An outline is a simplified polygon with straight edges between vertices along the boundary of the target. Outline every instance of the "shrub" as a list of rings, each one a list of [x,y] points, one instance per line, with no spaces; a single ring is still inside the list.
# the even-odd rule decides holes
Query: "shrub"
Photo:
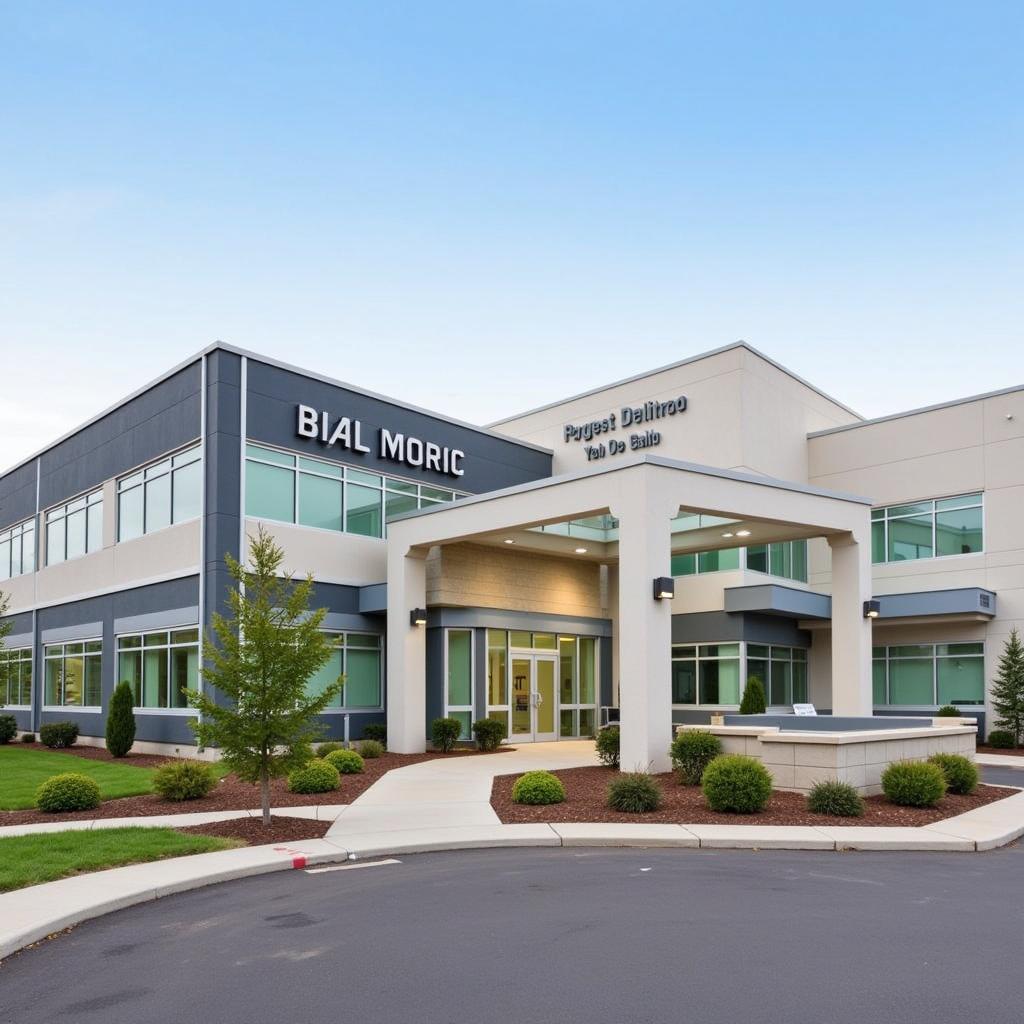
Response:
[[[0,744],[7,744],[16,736],[17,730],[17,723],[16,718],[12,715],[0,715]]]
[[[618,768],[620,760],[620,731],[618,726],[612,725],[599,730],[596,737],[596,752],[601,763],[609,767]]]
[[[39,729],[40,741],[45,745],[52,748],[64,748],[72,746],[78,738],[79,730],[77,723],[68,721],[43,724]]]
[[[763,809],[772,794],[772,776],[758,760],[744,755],[724,755],[714,759],[704,771],[702,782],[703,793],[708,806],[715,812],[754,813]]]
[[[945,705],[940,707],[936,713],[936,717],[962,717],[960,711],[955,707],[951,705]]]
[[[948,792],[956,794],[970,794],[976,789],[980,778],[978,769],[975,763],[965,756],[945,753],[938,753],[929,757],[929,762],[939,767],[944,776]]]
[[[479,749],[486,751],[493,751],[499,747],[507,732],[505,723],[496,718],[485,718],[474,722],[472,727]]]
[[[678,772],[680,785],[699,785],[708,764],[723,751],[721,741],[712,733],[702,730],[691,730],[678,733],[669,749],[674,770]]]
[[[373,740],[386,747],[387,733],[387,726],[383,723],[372,723],[364,726],[362,732],[362,738],[368,740]]]
[[[823,781],[814,785],[807,797],[807,806],[809,811],[819,814],[846,817],[858,817],[863,815],[865,809],[863,799],[854,787],[848,784],[836,781]]]
[[[365,739],[360,743],[359,752],[364,759],[375,759],[381,757],[385,751],[384,745],[374,739]]]
[[[123,680],[115,689],[109,705],[105,734],[105,746],[113,758],[120,758],[126,756],[133,745],[136,733],[136,723],[133,709],[134,699],[131,685]]]
[[[452,750],[461,733],[462,723],[458,718],[434,718],[431,727],[432,742],[436,749],[446,753]]]
[[[22,743],[34,743],[36,739],[35,734],[30,732],[24,732],[20,738]]]
[[[322,759],[333,766],[340,774],[355,774],[362,773],[365,769],[364,759],[356,750],[343,749],[330,752]]]
[[[608,786],[607,803],[610,808],[621,812],[632,813],[647,813],[656,810],[660,805],[662,797],[661,791],[657,783],[651,775],[645,772],[624,773]]]
[[[539,770],[527,772],[518,779],[513,786],[512,797],[514,802],[533,805],[546,805],[562,802],[566,799],[563,783],[550,772]]]
[[[762,714],[766,711],[767,700],[763,682],[758,676],[754,675],[749,677],[741,699],[739,714],[744,715]]]
[[[881,783],[884,794],[892,802],[903,806],[926,807],[934,806],[946,792],[947,786],[942,769],[935,764],[921,761],[901,761],[889,765],[882,774]]]
[[[321,758],[333,752],[346,749],[343,743],[334,741],[328,741],[318,745],[316,749],[316,755]]]
[[[36,805],[39,810],[54,813],[93,809],[101,803],[100,788],[93,778],[77,773],[63,773],[51,777],[39,786],[36,793]]]
[[[201,798],[207,795],[217,782],[209,763],[197,760],[183,760],[175,762],[169,762],[158,767],[154,773],[153,782],[154,789],[163,799],[171,801],[183,801]]]
[[[340,774],[334,765],[323,759],[314,759],[305,766],[290,773],[288,777],[288,787],[291,792],[306,794],[326,792],[337,789],[340,783]]]
[[[993,730],[988,734],[987,743],[991,747],[999,749],[1010,749],[1014,747],[1014,736],[1009,730]]]

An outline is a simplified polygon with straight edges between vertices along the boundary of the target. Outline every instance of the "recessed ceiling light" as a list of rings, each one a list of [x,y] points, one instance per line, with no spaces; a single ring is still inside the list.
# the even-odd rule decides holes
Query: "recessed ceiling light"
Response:
[[[514,539],[510,538],[506,538],[504,541],[505,544],[510,545],[514,544],[515,543]]]
[[[731,538],[735,535],[731,532],[726,532],[721,535],[724,538]]]
[[[587,553],[587,547],[575,547],[575,553],[579,554],[583,554]]]
[[[736,535],[740,537],[747,537],[751,535],[751,531],[747,530],[736,530]]]

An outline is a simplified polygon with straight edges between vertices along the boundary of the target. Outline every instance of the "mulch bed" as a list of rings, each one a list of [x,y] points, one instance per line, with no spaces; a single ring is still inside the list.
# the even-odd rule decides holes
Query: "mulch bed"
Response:
[[[998,748],[985,745],[978,745],[976,749],[977,753],[1016,756],[1024,758],[1024,748]]]
[[[97,809],[60,814],[50,814],[34,810],[0,811],[0,826],[67,820],[147,816],[227,810],[255,809],[261,806],[259,787],[241,781],[233,774],[223,778],[206,797],[182,802],[169,802],[154,794],[126,797],[104,801]],[[383,775],[392,769],[440,758],[454,758],[482,752],[460,748],[450,753],[398,754],[387,752],[379,758],[366,759],[364,773],[342,775],[339,789],[319,794],[296,794],[288,791],[286,779],[272,780],[271,785],[271,805],[277,807],[351,803]],[[130,755],[118,762],[139,767],[151,767],[177,759],[150,755]],[[76,746],[61,751],[95,760],[111,760],[109,753],[103,748]],[[497,753],[515,749],[503,746]]]
[[[120,759],[114,759],[104,747],[96,747],[81,745],[76,745],[66,748],[50,748],[38,742],[28,744],[16,744],[19,749],[34,750],[46,752],[68,754],[89,760],[102,761],[113,761],[133,767],[146,768],[156,767],[169,761],[174,761],[179,759],[165,755],[151,755],[135,753],[131,753]]]
[[[248,845],[264,845],[274,843],[289,843],[314,838],[322,838],[332,826],[333,822],[272,816],[270,827],[263,827],[262,818],[242,818],[187,827],[176,829],[182,833],[231,838],[244,841]]]
[[[517,775],[495,776],[490,803],[503,823],[574,822],[608,822],[755,825],[920,826],[957,815],[1011,795],[1017,791],[982,785],[970,796],[948,794],[935,808],[910,808],[891,804],[882,796],[866,797],[866,814],[859,818],[846,818],[809,813],[805,797],[797,793],[774,791],[764,812],[746,815],[713,812],[706,807],[700,787],[679,786],[675,775],[668,773],[653,776],[662,788],[663,800],[659,811],[643,814],[631,814],[613,811],[606,806],[607,787],[617,774],[612,768],[587,767],[555,771],[566,789],[566,801],[555,805],[535,806],[513,803],[511,793]]]

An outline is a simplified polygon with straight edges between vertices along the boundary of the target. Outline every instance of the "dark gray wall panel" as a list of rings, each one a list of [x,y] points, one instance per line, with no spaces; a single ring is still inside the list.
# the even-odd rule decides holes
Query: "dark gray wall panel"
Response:
[[[445,709],[444,650],[444,630],[439,628],[428,628],[426,638],[426,712],[424,725],[425,735],[429,740],[431,722],[436,718],[443,717]]]
[[[672,615],[672,643],[706,643],[743,641],[809,648],[811,644],[810,632],[796,628],[795,619],[749,613],[729,613],[722,611],[713,611],[676,615]]]
[[[32,517],[36,510],[36,461],[34,460],[0,477],[0,530]]]

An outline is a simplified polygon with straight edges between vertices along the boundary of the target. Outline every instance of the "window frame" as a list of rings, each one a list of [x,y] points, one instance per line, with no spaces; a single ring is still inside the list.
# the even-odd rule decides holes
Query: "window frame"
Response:
[[[104,494],[102,486],[91,488],[46,509],[41,512],[42,535],[45,539],[45,551],[44,568],[83,558],[103,549]],[[68,539],[68,524],[70,517],[84,510],[84,549],[82,553],[71,556],[67,555]],[[60,523],[63,536],[62,557],[53,561],[50,540],[50,526]],[[90,524],[93,512],[98,509],[100,519],[99,546],[94,548],[89,546]],[[71,508],[81,502],[81,508]]]
[[[57,641],[43,644],[42,657],[42,711],[65,713],[70,711],[77,713],[102,713],[103,661],[103,647],[102,636]],[[62,703],[66,690],[66,670],[65,665],[68,658],[67,647],[79,644],[83,645],[82,655],[71,654],[71,657],[83,657],[83,703],[79,705]],[[95,705],[84,703],[85,695],[85,661],[89,658],[99,659],[100,669],[100,703]],[[61,661],[61,704],[51,705],[46,702],[47,662]],[[99,651],[87,651],[83,649],[90,644],[99,644]],[[60,647],[61,655],[47,654],[47,650]]]
[[[987,531],[985,504],[985,491],[981,490],[951,495],[941,495],[929,498],[911,499],[872,508],[870,521],[872,528],[878,523],[882,523],[882,550],[885,558],[877,562],[874,557],[874,546],[872,538],[872,565],[890,565],[908,562],[925,562],[936,559],[974,557],[985,553],[985,538]],[[937,516],[945,512],[972,510],[981,509],[981,547],[976,551],[939,554],[937,544]],[[889,555],[890,522],[901,522],[920,518],[926,516],[931,518],[931,554],[917,558],[891,559]],[[893,516],[889,514],[891,509],[914,506],[931,505],[930,510]],[[938,509],[938,503],[961,500],[961,504]],[[976,494],[979,499],[975,502],[966,502]]]
[[[700,668],[702,662],[711,661],[738,661],[739,675],[739,697],[741,701],[746,682],[746,670],[745,641],[729,640],[713,640],[697,642],[671,642],[670,662],[691,661],[695,666],[695,683],[697,700],[693,703],[671,703],[674,711],[705,709],[739,708],[739,701],[732,703],[708,703],[703,701],[703,689]],[[735,657],[703,656],[701,652],[703,648],[726,646],[737,646],[737,653]],[[674,655],[675,648],[693,648],[695,653],[692,658]],[[671,688],[672,680],[670,675],[669,684]]]
[[[469,726],[466,735],[459,734],[459,743],[472,739],[472,724],[475,719],[476,673],[476,655],[475,630],[471,627],[444,627],[443,660],[444,717],[453,717],[453,714],[462,714],[469,713]],[[450,636],[454,633],[466,633],[469,637],[470,662],[469,667],[470,704],[449,704]],[[506,664],[511,660],[507,653]]]
[[[171,688],[170,682],[172,661],[171,656],[172,651],[195,648],[197,657],[196,693],[202,692],[202,629],[198,623],[193,622],[146,630],[123,633],[115,635],[115,663],[117,671],[117,686],[121,681],[120,660],[121,654],[137,651],[142,655],[147,651],[161,650],[165,652],[168,677],[168,700],[170,700]],[[187,706],[182,708],[138,705],[133,703],[133,712],[138,715],[166,715],[192,717],[198,716],[198,710]],[[195,630],[198,638],[194,641],[174,643],[170,638],[173,633],[186,630]],[[146,645],[144,640],[145,636],[152,636],[164,633],[168,638],[165,644]],[[122,648],[123,640],[134,638],[141,640],[138,648]],[[144,688],[144,658],[142,662],[143,673],[142,682]]]
[[[3,672],[3,689],[0,693],[0,708],[18,710],[31,710],[34,703],[34,649],[31,645],[26,647],[0,647],[0,672]],[[10,697],[10,680],[6,673],[6,669],[13,664],[19,665],[19,683],[18,690],[19,700],[15,701],[4,699]],[[21,668],[24,664],[28,666],[28,685],[29,703],[20,702],[21,690]]]
[[[320,631],[331,638],[342,637],[342,644],[334,644],[334,648],[341,651],[341,675],[347,678],[348,672],[348,650],[375,650],[378,654],[378,691],[381,699],[376,706],[347,706],[347,686],[342,686],[340,696],[342,703],[338,706],[327,706],[320,714],[327,715],[370,713],[380,713],[386,709],[385,682],[386,684],[385,661],[386,644],[384,634],[360,629],[325,629]],[[368,637],[375,637],[377,642],[375,647],[352,645],[348,641],[349,636]]]
[[[0,564],[0,581],[13,579],[36,572],[38,567],[39,553],[39,533],[35,514],[26,519],[0,530],[0,545],[6,541],[8,545],[6,561],[6,568]],[[32,551],[31,568],[25,570],[25,538],[29,533],[32,537]],[[14,557],[14,547],[17,540],[19,551],[19,564],[21,568],[18,573],[13,573]]]
[[[966,640],[961,639],[935,642],[872,645],[872,673],[876,662],[882,662],[885,667],[885,703],[872,702],[874,708],[898,709],[937,708],[948,702],[938,701],[939,669],[940,660],[951,660],[957,658],[968,658],[980,660],[982,665],[982,691],[980,700],[972,703],[959,703],[952,706],[974,709],[985,708],[988,690],[986,675],[986,662],[985,641],[976,639]],[[900,647],[918,647],[931,649],[932,703],[922,702],[906,704],[894,704],[890,702],[891,690],[891,676],[890,665],[892,661],[900,661],[923,660],[923,656],[892,657],[889,650]],[[961,644],[981,647],[979,652],[939,655],[938,648]],[[878,657],[876,651],[884,651],[883,657]]]
[[[174,526],[202,519],[204,510],[205,481],[204,476],[204,445],[201,437],[169,451],[118,476],[115,482],[115,544],[126,543],[157,533]],[[191,467],[199,463],[200,482],[199,491],[199,509],[196,514],[179,519],[175,519],[175,485],[178,472]],[[165,525],[147,529],[147,510],[149,499],[149,484],[168,478],[167,514],[168,520]],[[122,497],[137,490],[141,492],[141,531],[130,537],[123,536]],[[175,461],[192,452],[197,453],[195,458],[177,465]],[[163,463],[167,463],[166,470],[149,476],[149,472],[159,467]]]

